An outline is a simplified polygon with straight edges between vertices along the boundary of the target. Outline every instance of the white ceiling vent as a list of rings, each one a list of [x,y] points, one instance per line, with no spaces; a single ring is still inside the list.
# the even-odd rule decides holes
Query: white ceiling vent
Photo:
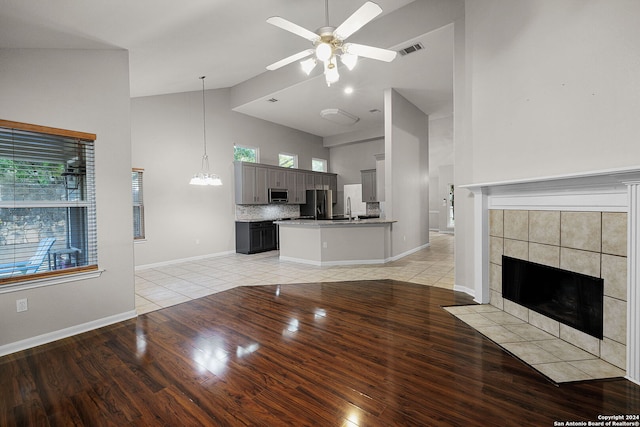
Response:
[[[343,125],[352,125],[356,123],[360,120],[359,117],[344,111],[337,108],[328,108],[330,109],[325,109],[320,112],[321,117],[331,122]]]
[[[410,46],[404,48],[398,51],[399,54],[403,56],[424,49],[424,47],[421,43],[417,43]]]

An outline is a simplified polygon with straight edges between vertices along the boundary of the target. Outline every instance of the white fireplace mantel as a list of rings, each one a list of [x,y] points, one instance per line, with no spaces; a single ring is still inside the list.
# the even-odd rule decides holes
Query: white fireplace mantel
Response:
[[[463,185],[458,187],[471,191],[474,196],[474,275],[475,302],[488,303],[490,298],[489,279],[489,223],[488,218],[490,209],[620,212],[626,212],[628,217],[627,238],[627,274],[627,379],[640,385],[640,167],[633,167],[518,180]]]

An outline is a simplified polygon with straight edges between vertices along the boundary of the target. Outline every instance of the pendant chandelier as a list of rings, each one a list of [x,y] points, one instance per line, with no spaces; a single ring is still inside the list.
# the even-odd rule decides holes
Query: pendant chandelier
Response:
[[[202,98],[203,120],[203,136],[204,154],[201,163],[201,170],[192,177],[189,184],[194,185],[207,186],[209,185],[218,186],[222,185],[221,178],[216,174],[210,172],[208,155],[206,149],[206,121],[205,98],[205,87],[204,80],[206,76],[199,77],[202,81]]]

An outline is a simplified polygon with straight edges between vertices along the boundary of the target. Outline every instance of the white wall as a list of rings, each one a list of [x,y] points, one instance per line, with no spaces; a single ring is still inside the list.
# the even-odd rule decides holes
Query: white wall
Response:
[[[468,0],[466,4],[465,30],[466,56],[456,56],[465,62],[465,76],[456,76],[457,100],[471,99],[467,109],[456,110],[464,122],[456,130],[456,184],[465,184],[554,175],[638,165],[640,161],[640,127],[637,119],[640,115],[640,29],[636,22],[640,12],[640,2],[633,0],[579,0],[514,2],[509,0]],[[456,199],[459,215],[456,222],[456,285],[473,286],[473,237],[471,196],[467,192]]]
[[[233,144],[256,146],[260,149],[260,163],[278,165],[278,152],[294,153],[299,155],[299,169],[311,169],[312,156],[329,160],[329,149],[323,147],[319,137],[234,112],[229,109],[229,89],[205,91],[207,136],[207,149],[211,170],[221,176],[224,185],[220,187],[200,187],[187,185],[191,176],[199,170],[203,153],[202,91],[136,98],[131,100],[132,122],[132,167],[144,168],[144,192],[146,241],[135,244],[135,266],[141,266],[231,252],[235,252],[235,213],[233,163]]]
[[[638,121],[640,110],[640,2],[633,0],[579,0],[514,2],[506,0],[467,1],[467,27],[473,55],[473,97],[474,179],[479,182],[552,175],[640,164],[640,127]]]
[[[389,88],[385,92],[385,203],[386,217],[398,221],[392,225],[391,240],[391,256],[395,257],[419,248],[429,242],[429,184],[428,179],[429,157],[428,149],[429,137],[429,129],[428,116],[394,90]]]
[[[98,247],[98,267],[105,270],[101,277],[0,294],[0,353],[26,347],[67,334],[114,321],[134,314],[134,285],[130,161],[131,156],[128,61],[128,53],[122,50],[0,49],[0,118],[10,120],[97,134],[95,146]],[[16,314],[16,301],[20,298],[28,298],[29,311]]]

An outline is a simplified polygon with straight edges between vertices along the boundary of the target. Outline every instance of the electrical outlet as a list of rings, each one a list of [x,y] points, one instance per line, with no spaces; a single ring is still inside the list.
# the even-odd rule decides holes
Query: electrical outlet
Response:
[[[327,242],[323,242],[322,245],[323,248],[327,248]]]
[[[25,299],[20,299],[16,300],[16,308],[17,312],[23,312],[28,310],[28,302],[27,298],[23,298]]]

